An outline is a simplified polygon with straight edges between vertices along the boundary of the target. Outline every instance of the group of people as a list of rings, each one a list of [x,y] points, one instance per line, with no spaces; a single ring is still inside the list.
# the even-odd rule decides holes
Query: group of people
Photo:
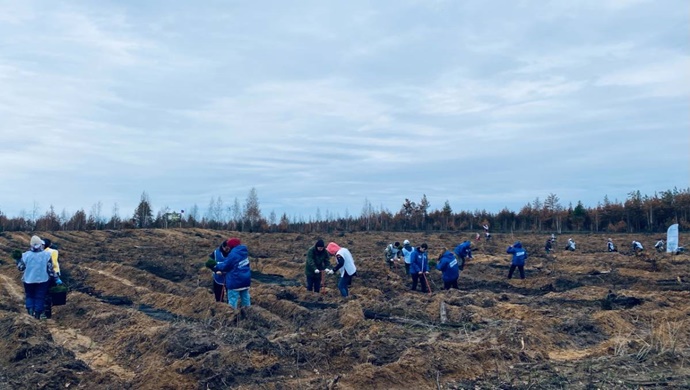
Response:
[[[243,307],[250,306],[249,290],[251,279],[247,249],[237,237],[223,241],[210,255],[206,265],[213,273],[214,294],[217,302],[223,301],[224,292],[227,292],[227,303],[236,310],[240,299]],[[326,275],[332,275],[337,272],[341,275],[337,286],[342,297],[348,297],[352,280],[357,272],[354,258],[349,250],[332,241],[326,245],[322,239],[318,239],[306,252],[305,271],[306,289],[311,292],[319,293],[323,287]],[[409,240],[404,240],[402,246],[399,241],[389,244],[384,251],[385,262],[391,270],[399,264],[405,264],[405,273],[411,277],[410,289],[416,292],[419,285],[421,292],[431,292],[428,276],[430,268],[427,243],[423,243],[413,248]],[[436,269],[441,271],[444,289],[458,289],[458,279],[467,259],[473,259],[471,241],[464,241],[456,246],[452,251],[443,248],[438,257]],[[519,269],[521,278],[524,278],[524,266],[527,253],[519,241],[507,249],[514,256],[508,278],[511,278],[515,268]],[[335,258],[337,264],[331,265],[331,256]]]
[[[54,286],[63,284],[60,278],[60,268],[58,258],[59,255],[58,250],[51,248],[52,242],[48,239],[42,239],[35,235],[30,238],[30,250],[23,253],[19,259],[16,259],[16,265],[19,271],[23,272],[22,279],[25,292],[25,305],[28,314],[38,319],[52,318],[52,300],[48,290]]]
[[[227,302],[234,309],[238,309],[238,300],[244,308],[251,305],[249,289],[251,284],[251,275],[248,248],[242,244],[240,239],[234,237],[223,241],[209,256],[206,265],[213,273],[213,289],[215,298],[217,302],[223,301],[223,297],[227,292]]]
[[[422,292],[430,292],[430,286],[428,282],[429,265],[428,254],[428,245],[424,243],[417,247],[412,247],[409,240],[404,240],[401,247],[399,241],[388,245],[384,251],[385,260],[392,270],[396,262],[403,262],[405,266],[405,273],[411,277],[411,290],[416,291],[419,284]],[[466,259],[472,259],[471,245],[471,241],[465,241],[455,247],[453,251],[443,248],[438,257],[436,265],[436,269],[442,272],[442,277],[444,284],[444,289],[458,288],[457,282],[461,271],[463,270]]]
[[[223,301],[226,291],[228,304],[236,310],[241,300],[241,306],[250,306],[249,288],[251,283],[251,274],[247,249],[238,238],[231,238],[224,241],[209,256],[206,266],[213,271],[214,293],[216,301]],[[320,238],[306,252],[305,270],[306,288],[309,292],[321,293],[327,275],[339,272],[338,290],[344,298],[350,295],[349,288],[357,271],[354,258],[350,251],[333,242],[327,244]],[[422,292],[431,292],[428,279],[429,267],[428,245],[424,243],[416,247],[412,246],[409,240],[404,240],[402,244],[396,241],[386,246],[384,253],[385,262],[391,271],[400,264],[405,266],[405,274],[411,278],[410,290],[417,291],[418,285]],[[456,246],[452,251],[443,248],[438,256],[435,269],[441,271],[444,289],[458,289],[458,279],[467,259],[472,259],[471,241],[464,241]],[[524,267],[529,254],[519,240],[505,250],[512,255],[511,264],[507,278],[511,279],[517,268],[521,279],[525,278]],[[556,240],[553,233],[545,243],[545,252],[550,253]],[[573,239],[569,238],[564,250],[575,251],[577,246]],[[632,241],[633,251],[643,251],[643,245],[637,241]],[[613,252],[618,251],[609,237],[606,250]],[[661,240],[654,246],[658,249],[665,243]],[[486,238],[490,239],[487,226],[485,226]],[[331,265],[331,257],[335,258],[337,264]]]
[[[544,247],[546,254],[550,254],[553,248],[553,244],[556,240],[554,233],[546,241]],[[644,249],[643,245],[639,241],[633,240],[631,244],[631,249],[633,253],[641,253]],[[571,238],[569,238],[564,249],[568,251],[576,251],[576,242]],[[617,248],[612,239],[608,237],[607,244],[607,252],[618,252]],[[665,247],[665,243],[663,239],[660,239],[654,246],[657,252],[663,252]]]
[[[349,297],[349,288],[355,275],[357,270],[354,259],[351,253],[347,248],[343,248],[334,242],[325,245],[324,241],[320,239],[307,251],[306,257],[305,274],[307,285],[307,290],[319,293],[324,282],[325,275],[333,275],[336,271],[340,273],[340,279],[338,283],[338,289],[343,297]],[[336,266],[332,267],[330,261],[330,256],[334,256],[336,260]]]
[[[209,256],[205,266],[213,272],[213,289],[216,302],[222,302],[227,293],[227,303],[234,309],[251,306],[250,290],[251,282],[251,272],[248,251],[247,247],[241,243],[241,239],[233,237],[223,241]],[[324,241],[320,239],[306,252],[305,272],[307,289],[314,292],[320,292],[326,275],[339,272],[340,278],[338,288],[343,297],[349,297],[349,288],[357,270],[353,256],[347,248],[343,248],[334,242],[325,245]],[[332,268],[330,260],[331,255],[336,259],[336,265]]]
[[[631,249],[633,253],[640,253],[644,251],[644,247],[641,242],[632,239],[631,245]],[[654,247],[657,252],[663,252],[665,249],[665,242],[663,239],[659,239],[656,243]],[[609,252],[618,252],[615,246],[613,243],[611,238],[608,238],[608,242],[607,247]]]
[[[25,291],[25,305],[28,313],[38,319],[52,317],[52,302],[49,290],[52,286],[61,285],[58,250],[51,248],[52,241],[33,235],[30,241],[30,250],[25,252],[16,261],[17,268],[23,272],[22,280]],[[240,303],[244,308],[251,305],[250,295],[251,275],[248,249],[239,238],[233,237],[223,241],[209,256],[206,265],[213,273],[213,290],[216,302],[227,300],[228,304],[235,310]],[[331,241],[327,246],[320,238],[306,253],[305,273],[307,290],[319,293],[324,283],[325,276],[339,272],[340,278],[338,288],[343,297],[349,297],[349,288],[357,271],[354,259],[350,251]],[[404,240],[402,245],[397,241],[388,245],[384,251],[386,264],[392,269],[398,264],[404,264],[406,274],[411,277],[411,291],[417,291],[418,284],[423,292],[431,292],[428,277],[429,272],[428,245],[425,243],[413,248],[409,240]],[[442,272],[442,279],[446,290],[453,288],[458,289],[458,279],[467,259],[472,259],[471,241],[464,241],[450,251],[445,248],[439,254],[436,269]],[[519,270],[521,280],[525,278],[524,267],[528,254],[521,242],[517,241],[505,251],[513,256],[507,279],[512,278],[515,269]],[[556,238],[553,234],[547,240],[545,246],[546,254],[550,253]],[[632,251],[638,253],[645,249],[639,241],[632,240]],[[570,237],[564,250],[575,251],[577,243]],[[608,252],[618,252],[612,240],[608,237],[607,246]],[[660,252],[664,249],[665,242],[659,239],[654,248]],[[332,266],[330,260],[331,255],[335,257],[336,265]],[[487,240],[489,239],[488,226],[484,226]]]

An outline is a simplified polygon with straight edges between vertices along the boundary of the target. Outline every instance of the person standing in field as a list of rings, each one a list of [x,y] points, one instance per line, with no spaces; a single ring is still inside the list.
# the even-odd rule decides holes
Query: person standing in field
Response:
[[[524,269],[525,261],[528,256],[527,252],[523,247],[521,242],[517,241],[511,246],[507,247],[507,254],[513,254],[511,264],[509,271],[508,278],[510,280],[516,267],[519,271],[521,280],[525,278]]]
[[[228,303],[233,309],[237,309],[239,300],[244,308],[251,306],[249,289],[251,284],[251,274],[248,250],[246,246],[241,244],[240,238],[230,238],[225,244],[231,249],[226,259],[215,266],[214,271],[226,272],[225,279],[225,284],[228,297]]]
[[[213,278],[213,290],[216,303],[223,301],[225,290],[225,281],[226,273],[221,271],[214,271],[211,266]],[[215,264],[220,263],[226,261],[228,256],[230,252],[230,249],[226,242],[229,240],[224,240],[209,256],[209,260],[213,260]]]
[[[409,240],[405,239],[403,243],[402,253],[403,255],[405,266],[406,274],[409,275],[410,271],[411,255],[414,249],[411,245]]]
[[[329,254],[325,249],[325,245],[323,240],[319,239],[307,252],[306,257],[305,269],[306,285],[307,290],[319,293],[321,288],[322,274],[330,267]]]
[[[44,251],[44,243],[38,236],[34,235],[30,241],[30,250],[23,253],[21,258],[17,262],[17,267],[19,271],[23,271],[22,281],[24,285],[25,293],[25,304],[28,314],[40,320],[45,308],[45,302],[48,291],[49,279],[56,277],[53,269],[53,265],[50,253]]]
[[[484,224],[483,226],[485,234],[486,241],[489,241],[491,239],[491,235],[489,231],[489,226],[488,224]]]
[[[347,248],[342,248],[334,242],[330,242],[327,246],[326,249],[329,254],[335,256],[338,265],[331,270],[325,271],[329,274],[333,274],[336,270],[340,272],[340,279],[338,283],[338,288],[341,293],[342,297],[349,297],[349,288],[357,270],[355,264],[353,256]]]
[[[412,280],[412,285],[411,290],[416,291],[418,282],[421,282],[421,292],[429,292],[430,290],[427,284],[427,276],[429,272],[428,256],[427,253],[428,245],[424,242],[411,253],[411,260],[410,273]]]
[[[439,256],[436,268],[442,272],[442,277],[444,285],[444,289],[448,290],[452,288],[459,289],[458,284],[458,280],[461,270],[458,259],[455,253],[449,251],[444,248],[442,252]]]
[[[62,285],[63,283],[60,277],[60,267],[58,259],[59,254],[57,249],[51,249],[52,241],[46,238],[43,239],[44,243],[44,250],[50,254],[54,272],[56,277],[54,278],[50,278],[48,283],[48,291],[53,287],[57,285]],[[52,316],[53,307],[51,294],[48,292],[46,295],[45,305],[44,310],[44,314],[47,319],[50,319]]]
[[[545,249],[546,254],[550,254],[550,253],[552,249],[552,239],[550,238],[548,238],[545,243],[544,249]]]

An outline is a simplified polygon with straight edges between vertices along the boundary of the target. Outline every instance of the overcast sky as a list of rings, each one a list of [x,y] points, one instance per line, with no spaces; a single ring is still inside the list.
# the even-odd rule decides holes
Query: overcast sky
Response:
[[[385,1],[0,1],[0,211],[11,217],[37,209],[73,212],[100,202],[106,215],[118,204],[120,217],[130,216],[146,190],[154,209],[188,209],[196,203],[203,214],[211,199],[220,197],[228,207],[237,197],[243,204],[250,189],[255,186],[263,213],[299,215],[360,215],[365,200],[396,213],[406,197],[416,202],[426,193],[433,209],[440,209],[447,199],[455,211],[485,209],[494,213],[505,207],[515,211],[536,198],[556,194],[564,206],[580,201],[592,207],[605,198],[624,200],[632,190],[651,195],[656,191],[690,187],[690,3],[686,0],[468,1],[397,0]]]

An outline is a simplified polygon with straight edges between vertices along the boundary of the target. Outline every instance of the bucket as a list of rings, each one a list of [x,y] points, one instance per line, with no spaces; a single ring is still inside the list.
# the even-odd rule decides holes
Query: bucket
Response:
[[[49,289],[49,293],[51,297],[52,305],[55,306],[65,305],[66,303],[67,288],[62,286],[56,286]]]

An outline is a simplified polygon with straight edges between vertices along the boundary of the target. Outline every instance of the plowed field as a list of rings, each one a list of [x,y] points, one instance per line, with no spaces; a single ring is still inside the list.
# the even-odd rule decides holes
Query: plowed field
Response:
[[[567,237],[560,236],[550,256],[542,248],[547,235],[494,235],[492,242],[473,242],[474,256],[460,276],[460,290],[442,291],[441,273],[433,269],[430,274],[431,294],[412,291],[402,266],[389,271],[382,258],[387,243],[409,239],[415,246],[427,241],[431,260],[436,258],[442,246],[452,247],[475,234],[369,233],[305,234],[243,233],[190,229],[37,233],[58,245],[63,280],[70,289],[66,305],[55,307],[52,319],[38,321],[25,313],[21,277],[10,255],[13,249],[27,250],[31,234],[8,232],[0,233],[0,389],[380,389],[489,389],[690,388],[690,255],[657,254],[652,247],[658,236],[615,235],[621,253],[606,253],[605,235],[577,235],[578,251],[563,251]],[[211,272],[203,266],[209,253],[224,239],[236,235],[249,249],[253,276],[250,307],[234,311],[228,305],[213,301]],[[336,288],[337,276],[327,276],[325,294],[309,293],[304,286],[304,253],[319,237],[351,250],[358,268],[348,299],[342,298]],[[511,260],[505,248],[519,238],[529,251],[525,280],[506,278]],[[649,249],[638,255],[627,253],[631,239],[638,239]],[[690,238],[681,233],[681,244]]]

